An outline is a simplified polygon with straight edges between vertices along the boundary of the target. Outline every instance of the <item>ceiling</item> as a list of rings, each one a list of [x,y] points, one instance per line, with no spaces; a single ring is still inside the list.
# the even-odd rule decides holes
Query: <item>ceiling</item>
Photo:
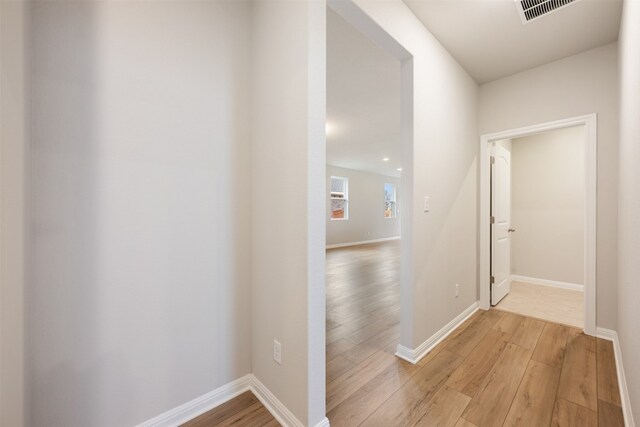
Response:
[[[580,0],[529,23],[522,25],[514,0],[403,0],[423,23],[478,83],[482,84],[617,40],[621,10],[621,0]],[[400,120],[401,69],[399,61],[371,41],[329,8],[327,8],[327,164],[391,176],[401,176],[397,169],[401,167]]]
[[[603,45],[616,41],[618,37],[622,0],[580,0],[526,24],[521,23],[514,0],[403,0],[440,42],[479,84],[485,83]]]
[[[401,158],[400,133],[401,73],[400,62],[371,41],[329,8],[327,8],[327,164],[391,176],[400,176]],[[383,158],[389,159],[386,163]]]

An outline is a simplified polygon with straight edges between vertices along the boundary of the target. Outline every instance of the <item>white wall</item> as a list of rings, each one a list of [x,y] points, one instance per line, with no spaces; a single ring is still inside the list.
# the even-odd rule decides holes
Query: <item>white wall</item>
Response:
[[[637,330],[640,323],[640,217],[640,146],[639,142],[640,130],[640,54],[640,25],[640,0],[626,0],[623,5],[622,26],[620,32],[620,138],[618,242],[619,247],[618,331],[631,406],[636,421],[640,416],[640,335]]]
[[[29,290],[31,426],[120,426],[136,424],[199,396],[250,372],[250,183],[247,172],[250,168],[249,134],[250,6],[247,2],[56,2],[33,2],[33,107],[31,284]]]
[[[403,199],[404,207],[402,221],[412,229],[412,235],[403,236],[403,250],[410,249],[411,257],[404,263],[403,280],[407,280],[410,288],[402,291],[402,345],[411,349],[416,348],[477,300],[477,141],[478,137],[477,114],[477,85],[414,15],[401,0],[378,2],[355,0],[356,4],[387,33],[401,44],[412,56],[414,81],[404,87],[412,100],[414,119],[407,122],[410,127],[403,130],[413,136],[414,146],[409,153],[403,152],[403,192],[413,196],[410,204]],[[431,206],[429,214],[423,211],[423,196],[430,196]],[[460,283],[460,296],[455,298],[455,283]],[[403,65],[403,79],[407,74],[407,67]]]
[[[258,1],[253,4],[253,94],[252,157],[252,313],[252,369],[257,378],[305,425],[313,426],[325,418],[324,281],[325,210],[325,57],[326,7],[324,2]],[[282,343],[282,365],[273,360],[273,339]]]
[[[584,126],[575,126],[546,132],[513,140],[511,152],[511,227],[517,230],[511,234],[511,273],[517,275],[582,285],[584,284],[585,168],[584,145],[585,141]]]
[[[25,217],[27,200],[25,196],[29,117],[28,113],[29,103],[29,63],[28,59],[29,19],[28,9],[23,1],[0,1],[0,216],[0,425],[18,427],[25,425],[25,347],[24,324],[26,228]]]
[[[400,237],[400,179],[398,178],[327,165],[326,181],[327,185],[326,244],[330,245],[396,237]],[[330,220],[330,180],[331,176],[348,177],[348,220]],[[384,186],[386,182],[396,185],[397,214],[396,218],[384,218]]]
[[[616,329],[617,284],[617,210],[618,156],[618,88],[617,44],[610,44],[480,86],[479,99],[480,134],[485,134],[597,112],[598,175],[597,184],[597,326]]]

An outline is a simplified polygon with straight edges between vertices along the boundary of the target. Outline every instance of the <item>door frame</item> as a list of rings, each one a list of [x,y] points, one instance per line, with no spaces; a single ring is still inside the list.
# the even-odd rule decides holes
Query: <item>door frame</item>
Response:
[[[401,134],[402,170],[400,194],[400,233],[401,237],[399,286],[400,296],[400,341],[398,345],[398,351],[404,346],[412,348],[414,316],[414,304],[413,228],[414,208],[413,174],[414,166],[414,66],[413,55],[409,48],[386,31],[383,26],[372,18],[353,0],[327,0],[325,4],[369,39],[399,61],[401,65]]]
[[[479,282],[480,308],[486,310],[490,308],[490,204],[490,143],[500,140],[528,136],[552,130],[581,125],[585,126],[584,154],[585,172],[584,180],[585,184],[584,271],[584,332],[589,335],[596,335],[596,291],[597,287],[596,266],[596,236],[597,226],[596,222],[597,204],[597,114],[590,114],[488,134],[482,135],[480,139],[479,156],[479,210]]]

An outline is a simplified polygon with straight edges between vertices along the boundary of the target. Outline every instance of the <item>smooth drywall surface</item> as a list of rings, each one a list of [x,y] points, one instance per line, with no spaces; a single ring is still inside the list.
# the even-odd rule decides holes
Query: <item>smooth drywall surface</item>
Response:
[[[617,195],[618,173],[618,85],[617,44],[611,44],[498,80],[481,86],[479,96],[480,134],[486,134],[593,113],[597,113],[597,200],[597,326],[616,329],[617,281]]]
[[[250,179],[249,131],[250,9],[249,2],[111,2],[44,1],[33,3],[33,108],[31,284],[29,294],[31,406],[32,426],[121,426],[137,424],[213,390],[250,372]]]
[[[585,165],[585,130],[583,125],[545,132],[528,137],[513,139],[511,151],[511,228],[517,230],[511,234],[511,273],[522,276],[583,285],[584,281]]]
[[[478,145],[477,106],[477,85],[414,15],[401,0],[377,2],[356,0],[356,4],[411,55],[413,66],[413,82],[403,87],[410,88],[413,101],[413,120],[403,120],[413,126],[407,131],[413,138],[413,150],[410,156],[403,155],[403,191],[408,189],[413,198],[411,216],[412,236],[403,236],[410,245],[410,259],[403,259],[411,268],[409,275],[411,290],[409,294],[403,293],[403,310],[401,317],[403,328],[401,344],[409,348],[416,348],[477,300],[477,149]],[[423,200],[426,195],[430,201],[430,211],[425,213]],[[455,284],[460,284],[460,296],[455,298]]]
[[[25,330],[24,307],[25,290],[26,190],[26,171],[28,142],[29,54],[29,14],[28,3],[21,1],[0,1],[0,221],[0,425],[16,427],[27,425],[25,405]]]
[[[640,323],[640,160],[640,54],[640,25],[640,0],[626,0],[623,6],[623,15],[620,33],[620,136],[618,250],[619,257],[618,322],[618,333],[631,406],[636,422],[640,419],[640,335],[637,330]]]
[[[324,206],[325,147],[324,140],[325,116],[325,54],[326,8],[324,2],[261,1],[253,3],[253,55],[252,174],[252,369],[255,376],[305,425],[315,425],[325,418],[324,335]],[[282,344],[282,365],[273,360],[273,339]]]
[[[330,245],[365,241],[377,239],[399,237],[400,233],[400,178],[359,171],[327,165],[326,172],[326,181],[327,187],[326,244]],[[331,176],[348,177],[348,220],[330,220],[330,180]],[[384,186],[386,182],[396,186],[396,199],[397,213],[396,218],[384,218]]]

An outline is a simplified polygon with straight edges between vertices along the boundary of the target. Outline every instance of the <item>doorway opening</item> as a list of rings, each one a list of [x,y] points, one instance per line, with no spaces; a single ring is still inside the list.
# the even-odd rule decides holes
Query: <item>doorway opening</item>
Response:
[[[596,157],[596,116],[590,115],[483,136],[480,149],[481,156],[480,293],[481,307],[487,309],[491,307],[580,328],[590,335],[595,334],[595,309]]]
[[[407,273],[411,236],[411,205],[410,183],[412,178],[413,80],[412,56],[352,2],[328,2],[327,13],[327,46],[326,201],[326,347],[327,415],[332,423],[341,417],[335,411],[345,397],[337,391],[347,383],[357,383],[360,376],[368,376],[366,367],[394,357],[403,331],[410,328],[410,299],[405,296],[411,291]]]
[[[401,218],[402,159],[401,110],[402,78],[401,63],[330,8],[327,9],[327,127],[326,178],[327,182],[326,259],[326,372],[328,384],[366,360],[378,350],[393,354],[400,338],[400,292],[399,285]],[[332,409],[332,400],[329,392],[328,411]]]
[[[584,125],[547,131],[529,136],[492,142],[491,183],[491,307],[580,328],[584,328],[584,220],[585,216]]]

